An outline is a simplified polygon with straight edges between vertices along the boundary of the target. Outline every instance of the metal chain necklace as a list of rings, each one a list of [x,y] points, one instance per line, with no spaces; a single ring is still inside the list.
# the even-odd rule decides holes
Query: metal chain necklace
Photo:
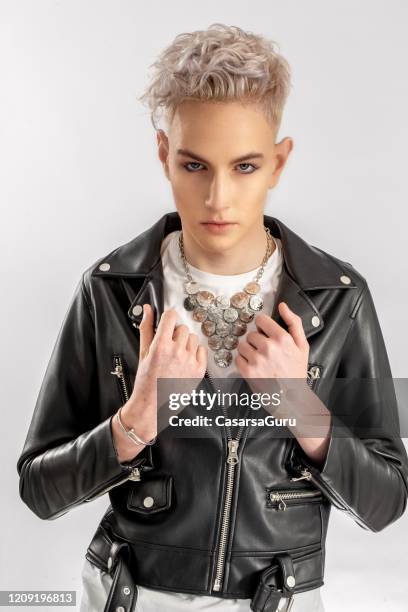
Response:
[[[214,352],[214,362],[221,367],[228,367],[232,361],[232,352],[238,345],[238,338],[246,333],[248,323],[252,321],[256,313],[262,310],[264,304],[262,298],[259,294],[261,289],[259,281],[264,272],[265,266],[272,252],[272,239],[269,228],[264,226],[267,237],[267,249],[260,267],[253,281],[248,282],[242,290],[235,293],[230,297],[224,294],[217,295],[200,287],[199,283],[194,280],[190,272],[184,251],[183,234],[181,230],[179,237],[179,244],[180,254],[185,271],[187,279],[184,283],[184,288],[187,295],[183,304],[185,309],[191,312],[194,320],[201,323],[201,329],[204,335],[208,337],[208,345]]]

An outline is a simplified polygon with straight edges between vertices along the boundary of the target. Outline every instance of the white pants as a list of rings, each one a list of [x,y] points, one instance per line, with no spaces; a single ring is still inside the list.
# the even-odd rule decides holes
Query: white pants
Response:
[[[183,593],[176,593],[152,589],[138,585],[138,596],[133,612],[178,612],[197,610],[209,610],[213,612],[250,612],[250,599],[227,599],[210,596],[200,596]],[[82,570],[82,589],[80,607],[80,612],[103,612],[112,583],[110,574],[101,570],[86,559]],[[321,596],[320,587],[306,592],[295,594],[290,612],[325,612]],[[278,610],[284,612],[288,602],[288,598],[281,598]]]

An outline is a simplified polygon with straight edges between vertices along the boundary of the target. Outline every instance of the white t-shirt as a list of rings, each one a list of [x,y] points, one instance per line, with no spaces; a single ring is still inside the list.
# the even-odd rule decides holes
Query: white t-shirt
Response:
[[[134,612],[173,612],[207,610],[214,612],[250,612],[250,599],[228,599],[212,596],[204,596],[153,589],[138,585],[138,597]],[[193,319],[191,311],[187,311],[183,305],[186,295],[184,291],[185,273],[179,250],[178,241],[180,229],[168,234],[163,241],[161,247],[164,287],[164,311],[174,307],[178,315],[177,324],[186,324],[190,330],[198,335],[201,343],[207,345],[208,339],[201,330],[201,324]],[[82,575],[84,591],[81,606],[81,612],[92,612],[102,609],[110,588],[112,580],[109,574],[102,572],[86,560]],[[188,263],[191,275],[199,283],[201,287],[218,295],[225,294],[229,297],[238,291],[242,291],[246,283],[253,280],[259,267],[246,273],[233,275],[222,275],[205,272]],[[269,258],[260,281],[262,298],[264,305],[262,311],[271,315],[283,265],[282,247],[280,239],[273,237],[276,247],[273,253]],[[318,588],[295,595],[291,612],[325,612]],[[218,366],[213,359],[214,351],[208,347],[208,373],[215,378],[241,377],[234,361],[237,354],[237,349],[232,350],[233,358],[231,364],[225,368]],[[253,319],[247,326],[247,332],[238,339],[244,338],[249,331],[257,330]],[[288,600],[282,597],[277,610],[284,610]]]

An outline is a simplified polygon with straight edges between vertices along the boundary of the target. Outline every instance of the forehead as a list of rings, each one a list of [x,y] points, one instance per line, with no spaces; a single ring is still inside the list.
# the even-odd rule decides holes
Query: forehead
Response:
[[[173,120],[168,130],[170,145],[173,149],[180,148],[192,149],[197,153],[212,150],[216,153],[226,152],[231,156],[237,156],[251,150],[262,150],[266,152],[274,142],[274,128],[268,121],[263,111],[253,103],[243,103],[236,101],[222,101],[224,102],[187,100],[179,104],[175,112]]]

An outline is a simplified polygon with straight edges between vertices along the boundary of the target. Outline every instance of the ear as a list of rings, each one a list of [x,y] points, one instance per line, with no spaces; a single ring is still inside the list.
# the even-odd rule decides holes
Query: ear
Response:
[[[286,137],[274,145],[275,150],[274,155],[274,168],[269,180],[268,188],[272,188],[276,186],[279,181],[280,176],[282,171],[285,166],[291,151],[292,151],[294,144],[293,138]]]
[[[168,180],[169,176],[168,157],[169,149],[168,137],[162,129],[158,129],[156,132],[157,143],[158,147],[158,156],[163,166],[164,172]]]

